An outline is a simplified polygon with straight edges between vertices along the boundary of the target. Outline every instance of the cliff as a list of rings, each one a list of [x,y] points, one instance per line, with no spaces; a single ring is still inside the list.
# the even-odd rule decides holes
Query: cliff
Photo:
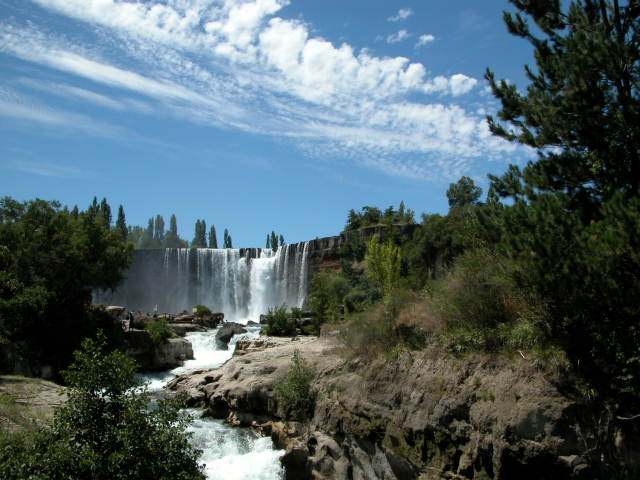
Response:
[[[188,393],[191,404],[206,408],[209,415],[241,425],[250,425],[271,434],[279,447],[288,449],[283,461],[289,478],[374,479],[512,479],[592,478],[584,458],[589,427],[579,420],[580,405],[559,390],[557,385],[527,360],[503,362],[488,358],[456,358],[433,349],[416,352],[403,352],[371,364],[363,364],[358,359],[348,360],[340,356],[340,345],[332,336],[320,337],[302,337],[297,340],[267,337],[239,342],[233,358],[218,370],[193,372],[176,378],[170,387]],[[295,349],[316,368],[317,375],[313,387],[318,393],[313,418],[304,424],[279,421],[274,385],[288,372],[292,355]]]

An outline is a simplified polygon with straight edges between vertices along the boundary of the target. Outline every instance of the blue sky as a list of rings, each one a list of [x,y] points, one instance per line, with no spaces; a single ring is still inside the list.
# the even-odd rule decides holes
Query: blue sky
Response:
[[[359,0],[0,0],[0,194],[23,200],[39,197],[85,208],[94,196],[107,197],[114,210],[122,203],[129,224],[145,225],[150,215],[177,216],[180,236],[191,240],[196,218],[215,224],[219,235],[228,227],[236,246],[263,246],[266,233],[274,230],[292,242],[337,234],[343,228],[348,209],[371,205],[385,208],[402,200],[418,213],[443,213],[447,211],[446,188],[464,174],[486,187],[486,173],[501,173],[509,163],[524,162],[533,153],[488,134],[484,118],[498,108],[482,76],[488,65],[501,77],[524,87],[523,64],[533,62],[529,44],[506,33],[501,11],[511,9],[507,0],[415,0],[411,1]]]

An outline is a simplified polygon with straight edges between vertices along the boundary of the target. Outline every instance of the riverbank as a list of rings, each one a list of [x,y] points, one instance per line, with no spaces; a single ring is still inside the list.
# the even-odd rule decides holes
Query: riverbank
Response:
[[[589,443],[589,426],[582,421],[583,406],[566,394],[554,380],[525,359],[509,361],[484,356],[458,358],[430,348],[418,352],[402,351],[370,363],[341,357],[340,343],[331,334],[320,337],[280,338],[262,337],[238,342],[234,356],[219,369],[190,372],[179,376],[168,385],[171,389],[187,392],[192,405],[202,407],[214,418],[224,418],[233,425],[251,426],[271,435],[277,446],[287,450],[282,460],[292,478],[373,478],[404,479],[469,478],[480,479],[592,478],[584,455]],[[317,369],[313,387],[318,395],[312,419],[304,423],[282,421],[278,415],[275,386],[287,373],[294,350]]]

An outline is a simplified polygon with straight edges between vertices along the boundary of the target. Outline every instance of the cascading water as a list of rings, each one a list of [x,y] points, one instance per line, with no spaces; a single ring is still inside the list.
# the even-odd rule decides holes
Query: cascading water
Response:
[[[308,270],[309,242],[282,246],[277,249],[182,249],[142,250],[134,252],[133,264],[126,274],[124,283],[113,292],[106,291],[94,292],[94,302],[123,305],[132,310],[150,311],[157,305],[159,311],[174,313],[182,312],[200,304],[225,314],[225,319],[244,323],[248,320],[255,320],[269,309],[284,303],[290,307],[302,307],[308,288]]]
[[[280,480],[284,478],[284,472],[279,460],[285,451],[274,449],[270,438],[262,437],[255,432],[244,428],[230,427],[221,420],[203,418],[199,410],[189,408],[188,412],[192,419],[188,430],[192,435],[191,440],[203,453],[199,461],[205,465],[204,470],[207,480]],[[259,328],[255,327],[248,327],[249,333],[239,336],[233,336],[228,349],[220,350],[215,339],[216,330],[188,333],[186,337],[193,345],[194,359],[186,361],[184,365],[167,372],[140,375],[142,381],[147,384],[149,390],[159,392],[165,388],[168,381],[177,375],[193,369],[217,368],[232,356],[237,340],[243,337],[257,337]]]

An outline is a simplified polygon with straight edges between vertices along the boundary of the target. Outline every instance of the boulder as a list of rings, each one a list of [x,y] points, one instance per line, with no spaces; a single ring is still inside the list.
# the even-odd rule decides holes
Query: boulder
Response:
[[[132,330],[124,332],[122,350],[126,355],[134,359],[139,365],[141,371],[159,371],[171,369],[181,365],[186,359],[193,359],[193,352],[191,343],[187,340],[183,338],[170,338],[166,343],[159,345],[154,344],[148,331],[144,330]]]
[[[204,327],[196,324],[178,323],[167,323],[178,336],[183,337],[190,332],[203,332],[208,330]]]
[[[220,328],[216,334],[216,341],[222,345],[227,346],[233,335],[247,332],[243,325],[233,322],[225,322]]]
[[[214,328],[224,321],[224,313],[219,312],[217,313],[213,313],[209,315],[200,316],[196,316],[193,320],[194,323],[201,325],[208,328]]]

